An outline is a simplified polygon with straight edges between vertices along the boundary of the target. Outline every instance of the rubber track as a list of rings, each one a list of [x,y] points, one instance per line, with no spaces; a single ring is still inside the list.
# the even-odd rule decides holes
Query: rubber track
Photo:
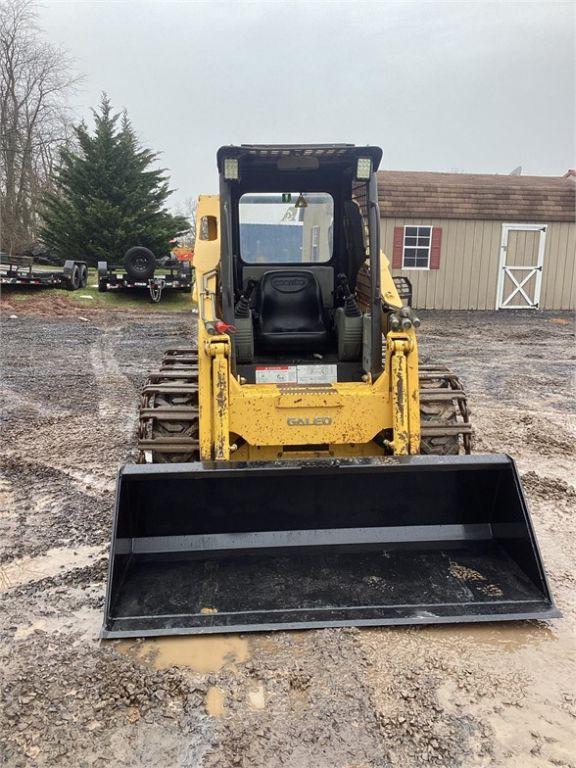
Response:
[[[463,453],[470,454],[472,445],[472,428],[466,394],[458,377],[445,366],[437,365],[419,365],[420,401],[421,410],[429,406],[443,402],[450,406],[451,416],[450,420],[441,420],[421,425],[421,437],[448,437],[457,436]]]
[[[151,372],[142,390],[139,413],[139,428],[138,435],[139,463],[162,463],[189,462],[199,459],[198,357],[196,349],[167,349],[159,369]]]

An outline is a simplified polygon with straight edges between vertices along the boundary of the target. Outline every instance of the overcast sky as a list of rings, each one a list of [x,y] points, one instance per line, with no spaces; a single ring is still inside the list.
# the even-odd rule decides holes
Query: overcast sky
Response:
[[[561,174],[575,165],[575,5],[571,2],[377,2],[365,1],[199,2],[58,2],[47,0],[40,9],[40,24],[52,42],[66,46],[86,80],[74,98],[74,114],[85,118],[105,90],[118,110],[125,107],[142,142],[162,153],[162,165],[170,171],[175,203],[197,194],[217,191],[215,152],[221,144],[345,142],[383,146],[383,168],[507,173],[521,164],[524,174]]]

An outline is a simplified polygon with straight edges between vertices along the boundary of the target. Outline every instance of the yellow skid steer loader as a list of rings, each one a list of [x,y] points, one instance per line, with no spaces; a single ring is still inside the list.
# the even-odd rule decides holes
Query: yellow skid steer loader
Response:
[[[103,638],[355,625],[377,625],[548,618],[559,615],[553,603],[515,464],[505,455],[470,456],[471,429],[466,398],[457,377],[444,367],[419,365],[416,334],[419,321],[410,305],[408,281],[393,278],[379,243],[380,223],[376,172],[382,156],[380,148],[338,145],[224,146],[217,154],[221,194],[199,198],[195,260],[198,319],[197,345],[166,352],[160,368],[152,373],[142,391],[139,436],[140,464],[120,469]]]

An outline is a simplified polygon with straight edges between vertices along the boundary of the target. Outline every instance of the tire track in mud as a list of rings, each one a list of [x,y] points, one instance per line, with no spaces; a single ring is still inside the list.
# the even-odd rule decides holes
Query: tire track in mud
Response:
[[[121,328],[106,328],[103,334],[92,346],[90,353],[90,362],[95,375],[98,400],[98,416],[101,423],[105,424],[112,433],[128,441],[134,437],[136,431],[137,413],[137,401],[135,388],[126,375],[122,373],[121,369],[115,354],[115,343],[120,332]]]
[[[72,409],[47,408],[44,418],[39,414],[25,429],[17,426],[4,450],[2,469],[5,491],[11,500],[0,518],[0,529],[4,535],[0,558],[42,554],[52,547],[61,545],[70,546],[106,541],[113,500],[114,480],[117,464],[125,457],[135,424],[134,408],[126,405],[134,399],[134,388],[120,371],[114,354],[111,330],[106,330],[92,344],[87,354],[94,370],[96,389],[98,393],[98,410],[87,408],[83,414],[76,401]],[[27,393],[15,399],[17,404],[27,408],[29,400]],[[73,370],[60,371],[64,379],[73,377]],[[125,409],[129,417],[121,419],[121,409]],[[74,359],[73,369],[77,368],[79,361]]]
[[[103,550],[103,546],[83,545],[74,548],[72,558],[70,547],[64,547],[49,549],[44,555],[32,557],[28,556],[11,560],[9,564],[0,566],[0,594],[19,587],[25,586],[32,582],[42,581],[88,565],[95,558],[101,556]]]
[[[12,768],[91,765],[196,765],[211,744],[213,725],[202,708],[204,685],[177,671],[154,671],[116,653],[113,646],[93,644],[101,619],[110,530],[117,467],[129,457],[136,425],[137,388],[144,375],[142,357],[155,362],[171,337],[180,335],[171,318],[110,326],[106,318],[102,330],[88,329],[87,339],[69,318],[56,322],[39,319],[24,321],[18,330],[26,341],[25,368],[13,352],[6,376],[18,392],[7,415],[9,434],[0,458],[0,558],[4,576],[3,607],[0,631],[0,698],[10,706],[0,708],[0,761]],[[47,408],[37,407],[43,397]]]
[[[54,547],[107,542],[111,514],[112,492],[92,497],[70,482],[70,478],[66,473],[45,465],[24,462],[15,457],[10,456],[0,459],[0,475],[3,481],[3,495],[8,501],[0,518],[0,563],[28,555],[40,555]]]
[[[14,419],[28,420],[32,414],[32,418],[45,417],[56,419],[64,418],[72,411],[60,405],[48,404],[29,394],[25,395],[18,391],[17,386],[9,386],[3,382],[1,389],[2,399],[0,403],[0,416],[3,422],[12,424]]]
[[[517,456],[527,453],[533,454],[536,461],[548,456],[561,457],[576,457],[576,422],[573,417],[554,411],[523,409],[514,409],[502,407],[487,406],[483,404],[475,406],[472,416],[475,424],[476,442],[476,452],[495,452],[500,451],[513,453]]]
[[[6,543],[10,549],[10,541],[16,547],[14,554],[38,550],[37,540],[44,538],[45,549],[64,539],[76,543],[88,533],[100,536],[110,518],[117,467],[129,454],[136,422],[134,387],[121,372],[114,353],[114,342],[118,333],[117,329],[106,329],[90,346],[88,357],[93,370],[98,409],[88,408],[86,413],[78,412],[78,408],[58,413],[49,407],[44,418],[38,417],[24,428],[17,427],[4,453],[8,463],[5,467],[5,482],[15,487],[11,509],[0,520],[0,527],[6,534]],[[32,538],[28,545],[16,531],[26,532]],[[48,535],[42,535],[42,523],[51,522]],[[19,403],[26,405],[29,398],[22,396]],[[109,513],[103,521],[102,516],[107,508]],[[36,439],[30,441],[31,432]]]

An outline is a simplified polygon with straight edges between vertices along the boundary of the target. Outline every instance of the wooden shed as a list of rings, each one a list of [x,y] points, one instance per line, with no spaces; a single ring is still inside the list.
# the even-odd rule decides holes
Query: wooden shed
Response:
[[[382,248],[391,259],[394,274],[407,276],[414,286],[414,307],[436,309],[533,309],[566,310],[576,308],[576,175],[573,170],[560,177],[383,171],[378,174]]]

